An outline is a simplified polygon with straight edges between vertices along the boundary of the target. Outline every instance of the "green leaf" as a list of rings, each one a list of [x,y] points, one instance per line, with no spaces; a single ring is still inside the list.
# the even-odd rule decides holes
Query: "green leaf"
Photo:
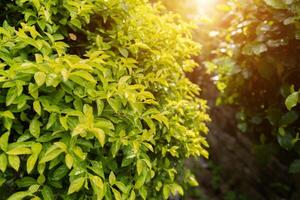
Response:
[[[81,178],[78,178],[72,181],[69,187],[68,191],[68,195],[72,194],[72,193],[80,191],[85,181],[85,178],[83,177],[79,177]]]
[[[111,152],[113,156],[113,157],[117,157],[116,156],[119,151],[121,144],[122,143],[118,140],[114,141],[111,147]]]
[[[15,87],[11,87],[8,91],[6,97],[6,106],[8,106],[12,104],[13,103],[17,96],[16,89]]]
[[[126,58],[128,57],[129,53],[127,49],[123,48],[119,48],[119,52],[122,53],[120,54]]]
[[[101,145],[103,147],[104,147],[105,141],[105,134],[103,130],[99,128],[94,128],[93,131],[94,134],[97,139]]]
[[[41,122],[36,118],[34,118],[31,122],[29,128],[29,130],[31,134],[32,135],[36,138],[38,138],[40,135],[40,130]]]
[[[19,155],[30,154],[32,153],[31,149],[24,147],[17,147],[13,149],[8,151],[7,154],[10,155]]]
[[[293,123],[297,120],[299,116],[297,112],[291,111],[287,113],[282,116],[279,122],[280,127],[281,126],[285,126],[289,125]]]
[[[136,199],[136,195],[134,191],[135,190],[132,190],[130,195],[129,200],[135,200]]]
[[[20,158],[18,156],[14,155],[9,155],[8,157],[8,161],[10,166],[17,171],[19,170],[20,164]]]
[[[47,75],[46,77],[46,74],[43,72],[36,72],[34,76],[35,81],[38,86],[41,86],[45,83]]]
[[[296,160],[294,160],[290,166],[289,169],[289,173],[299,173],[300,171],[300,159]]]
[[[6,171],[8,163],[7,160],[7,156],[3,153],[1,154],[0,155],[0,170],[4,173]]]
[[[97,118],[95,121],[94,126],[98,128],[104,129],[108,129],[113,130],[115,129],[114,124],[110,121],[106,119],[101,118]]]
[[[33,195],[28,191],[20,191],[22,192],[17,192],[11,195],[7,200],[22,200],[26,197],[31,196]]]
[[[109,104],[113,109],[117,114],[120,110],[121,108],[121,102],[115,99],[111,98],[110,98],[107,100]]]
[[[96,100],[97,108],[97,115],[100,116],[103,111],[104,107],[104,102],[102,100],[98,99]]]
[[[50,187],[45,185],[42,190],[41,193],[42,191],[43,200],[54,200],[54,195],[52,189]]]
[[[280,135],[277,136],[278,144],[279,142],[280,146],[287,150],[289,150],[293,148],[293,140],[294,138],[290,135],[292,134],[287,133],[286,134],[282,136]]]
[[[129,192],[128,189],[124,183],[119,181],[116,181],[115,185],[121,190],[119,191],[122,191],[124,193],[128,193]]]
[[[32,155],[27,159],[27,163],[26,165],[28,174],[30,174],[34,168],[35,165],[38,159],[39,155],[42,150],[43,147],[42,146],[40,143],[37,143],[33,144],[31,148],[32,150]]]
[[[199,184],[197,180],[196,180],[194,176],[190,176],[188,179],[189,185],[193,187],[195,187],[199,186]]]
[[[114,185],[116,181],[116,177],[113,171],[111,171],[109,177],[109,182],[112,187]]]
[[[58,75],[54,73],[50,73],[52,74],[48,74],[46,78],[46,86],[50,87],[50,86],[54,87],[58,87],[56,86],[60,83],[60,79]]]
[[[68,148],[66,144],[62,142],[55,142],[54,145],[58,147],[64,151],[65,152],[66,152]]]
[[[290,110],[297,105],[299,98],[299,92],[295,92],[293,93],[286,98],[285,104],[288,110]]]
[[[140,175],[142,173],[144,166],[144,161],[140,159],[137,161],[136,169],[137,168],[138,175]]]
[[[65,130],[68,130],[69,126],[68,128],[68,116],[60,116],[59,120],[61,125],[62,125]]]
[[[35,184],[33,185],[31,185],[28,190],[29,192],[34,193],[35,193],[39,190],[40,186],[41,185]]]
[[[122,200],[122,197],[119,191],[113,188],[112,189],[113,193],[115,198],[115,200]]]
[[[70,169],[72,168],[74,161],[74,160],[71,154],[66,154],[65,159],[66,166]]]
[[[7,151],[9,136],[10,135],[9,132],[4,133],[2,136],[1,134],[0,141],[0,147],[5,153]]]
[[[57,181],[61,180],[63,178],[68,174],[69,170],[67,166],[66,165],[62,165],[56,169],[53,173],[52,178],[52,180]]]
[[[162,114],[154,114],[156,115],[151,115],[151,118],[155,119],[161,123],[161,122],[165,124],[165,126],[169,128],[169,121],[167,117]]]
[[[86,155],[79,146],[74,146],[76,147],[73,147],[72,151],[73,149],[73,151],[76,155],[77,156],[82,160],[85,160],[86,156]]]
[[[10,111],[3,111],[5,112],[0,112],[0,116],[5,118],[14,119],[15,119],[15,118],[12,112]]]
[[[38,143],[34,143],[31,147],[32,151],[34,155],[39,155],[39,154],[41,151],[43,147],[42,144]]]
[[[40,4],[40,0],[32,0],[33,5],[35,6],[36,10],[39,10],[41,5]]]
[[[47,151],[46,153],[41,159],[39,163],[45,163],[50,161],[54,159],[60,155],[62,152],[63,154],[63,150],[59,148],[57,148],[53,150],[51,148],[51,151]]]
[[[90,179],[90,182],[92,186],[94,193],[95,195],[96,193],[97,199],[102,200],[104,198],[105,194],[105,188],[104,186],[100,187],[96,185],[92,179]]]
[[[163,188],[163,193],[164,199],[168,199],[170,195],[170,190],[169,185],[167,185],[165,184]]]
[[[38,90],[39,86],[35,84],[30,83],[28,88],[29,92],[29,93],[34,99],[38,99],[38,93],[39,95]]]
[[[104,187],[104,186],[103,182],[101,178],[97,176],[92,176],[91,174],[90,179],[90,181],[98,188],[102,191],[103,191]]]
[[[32,171],[33,170],[38,158],[39,157],[35,155],[31,155],[27,160],[26,166],[27,168],[27,172],[29,175]]]
[[[33,107],[35,111],[38,115],[41,115],[41,106],[39,101],[38,100],[34,101],[33,106]]]
[[[40,184],[41,185],[45,183],[46,179],[44,175],[42,174],[40,174],[37,179],[38,184]]]
[[[140,195],[143,199],[144,200],[148,199],[147,198],[147,191],[145,186],[143,186],[143,187],[139,189],[139,193]]]
[[[136,189],[140,189],[144,184],[146,180],[147,176],[147,172],[146,171],[142,171],[142,174],[138,176],[137,181],[136,179],[135,187]]]
[[[97,82],[94,78],[90,73],[86,71],[80,70],[81,71],[77,71],[70,73],[70,78],[71,80],[72,76],[77,76],[82,78],[92,83],[96,83]]]
[[[6,179],[1,177],[0,178],[0,187],[4,186],[3,185],[6,181]]]
[[[176,194],[177,193],[182,196],[184,195],[184,191],[182,187],[179,185],[175,183],[172,185],[172,192],[175,196]]]
[[[58,113],[51,113],[49,117],[48,122],[46,126],[46,128],[47,130],[53,126],[56,121],[57,117],[56,118],[57,114]]]
[[[27,188],[31,186],[32,185],[38,184],[37,183],[36,179],[35,179],[31,177],[24,177],[22,178],[17,180],[16,183],[19,188]]]
[[[105,178],[102,164],[101,162],[94,161],[90,162],[92,163],[92,166],[90,168],[94,173],[103,178]]]

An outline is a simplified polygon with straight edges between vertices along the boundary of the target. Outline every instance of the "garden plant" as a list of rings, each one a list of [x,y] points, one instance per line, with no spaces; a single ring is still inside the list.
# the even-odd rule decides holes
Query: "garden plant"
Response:
[[[0,0],[0,7],[0,119],[0,199],[17,200],[27,199],[36,200],[40,199],[47,200],[64,199],[68,200],[107,199],[125,200],[144,199],[166,199],[171,195],[184,194],[183,188],[186,184],[197,185],[193,175],[184,166],[185,159],[192,156],[208,157],[206,135],[208,130],[205,123],[209,120],[206,110],[206,102],[198,97],[199,88],[185,77],[185,73],[193,70],[197,65],[192,58],[199,53],[199,45],[191,40],[191,31],[192,25],[182,21],[177,15],[169,14],[159,5],[152,5],[144,0]]]

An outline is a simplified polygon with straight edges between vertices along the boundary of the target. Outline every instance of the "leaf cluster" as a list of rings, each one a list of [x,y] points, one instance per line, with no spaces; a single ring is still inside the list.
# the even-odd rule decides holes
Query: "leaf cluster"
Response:
[[[300,111],[298,105],[298,91],[300,84],[300,79],[299,74],[300,68],[299,64],[300,38],[300,2],[297,0],[253,0],[249,1],[229,1],[220,7],[227,13],[225,18],[228,22],[223,24],[223,26],[216,30],[217,34],[213,39],[216,47],[210,55],[209,61],[204,63],[210,73],[214,74],[218,89],[222,92],[220,97],[217,103],[228,103],[236,106],[240,111],[237,115],[239,129],[244,132],[252,133],[256,135],[258,145],[267,145],[271,144],[289,151],[289,155],[282,159],[289,163],[299,158],[299,117]],[[295,172],[295,167],[292,167],[292,171]]]
[[[0,18],[0,128],[0,199],[19,200],[23,199],[44,200],[64,199],[68,200],[99,199],[131,200],[136,199],[166,199],[172,194],[183,194],[182,185],[189,182],[195,184],[194,178],[184,169],[184,160],[191,156],[207,156],[205,135],[208,131],[205,122],[209,120],[206,110],[206,102],[198,97],[199,89],[185,77],[185,72],[193,69],[196,65],[191,57],[199,53],[199,46],[191,40],[190,26],[175,15],[162,13],[160,7],[153,6],[143,0],[91,0],[87,1],[75,0],[5,0],[0,2],[1,11]]]

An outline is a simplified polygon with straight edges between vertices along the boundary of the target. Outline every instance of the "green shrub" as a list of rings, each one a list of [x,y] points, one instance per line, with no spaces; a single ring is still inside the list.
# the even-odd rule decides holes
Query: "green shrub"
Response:
[[[276,155],[279,160],[288,165],[292,163],[294,159],[299,159],[300,150],[299,135],[300,110],[297,104],[298,100],[298,92],[292,93],[300,88],[300,68],[299,64],[300,42],[300,5],[298,0],[284,1],[286,0],[260,0],[242,1],[238,2],[229,0],[227,5],[221,6],[228,14],[224,19],[223,26],[216,30],[218,34],[215,40],[218,46],[211,55],[214,59],[210,62],[205,63],[208,70],[216,75],[218,88],[222,91],[221,97],[217,103],[228,103],[236,106],[239,111],[237,117],[239,122],[238,126],[241,131],[248,133],[249,137],[254,138],[258,146],[254,148],[263,162],[267,163],[268,160],[277,149],[282,151],[284,156]],[[300,172],[300,167],[295,168],[295,162],[291,167],[290,172]],[[269,147],[272,146],[271,152]]]
[[[0,164],[0,199],[18,200],[23,199],[37,200],[68,199],[167,199],[170,194],[183,194],[182,186],[188,182],[195,184],[193,176],[184,169],[184,160],[191,156],[207,156],[205,135],[208,131],[205,122],[210,118],[205,114],[206,102],[198,98],[199,88],[185,77],[185,72],[193,69],[196,65],[191,58],[199,52],[199,46],[191,40],[190,25],[182,22],[179,18],[169,14],[161,14],[161,8],[149,4],[143,0],[5,0],[1,0],[0,27],[0,100],[1,107]]]

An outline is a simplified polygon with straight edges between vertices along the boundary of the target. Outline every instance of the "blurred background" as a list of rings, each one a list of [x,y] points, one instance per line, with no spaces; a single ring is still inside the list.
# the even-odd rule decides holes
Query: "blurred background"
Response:
[[[296,0],[164,0],[157,1],[152,0],[153,4],[166,6],[165,11],[180,15],[183,19],[196,25],[193,34],[194,40],[202,44],[202,51],[199,56],[194,58],[199,63],[199,67],[187,76],[202,88],[201,97],[208,100],[212,121],[209,125],[210,131],[208,138],[210,145],[210,160],[198,159],[190,160],[187,164],[196,175],[199,186],[190,189],[186,194],[184,199],[191,200],[300,200],[300,164],[299,131],[300,125],[299,116],[300,112],[298,104],[299,100],[300,60],[300,2]]]

